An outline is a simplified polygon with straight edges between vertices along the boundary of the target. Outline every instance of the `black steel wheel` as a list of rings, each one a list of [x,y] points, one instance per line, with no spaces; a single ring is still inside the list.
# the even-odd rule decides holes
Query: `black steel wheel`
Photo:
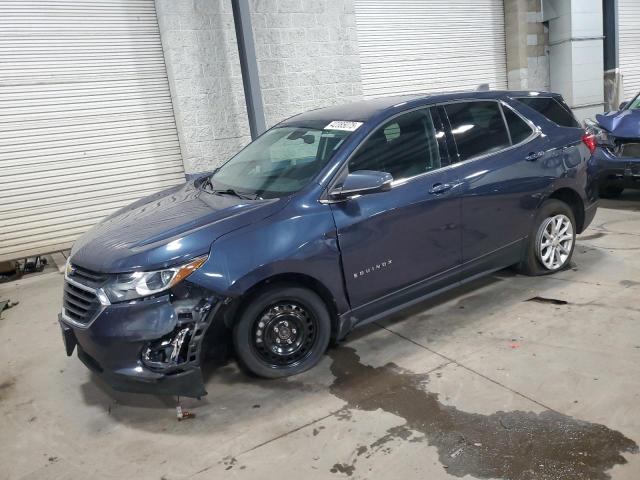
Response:
[[[318,325],[314,315],[308,311],[306,307],[296,302],[282,302],[269,306],[258,319],[254,322],[253,335],[251,342],[257,353],[264,361],[276,367],[281,366],[290,366],[302,360],[311,352],[317,338]]]
[[[243,311],[234,329],[234,343],[237,355],[241,365],[256,375],[269,378],[277,378],[299,373],[312,367],[319,361],[327,347],[330,335],[330,321],[327,309],[321,298],[312,291],[303,288],[282,286],[269,289],[256,296]]]

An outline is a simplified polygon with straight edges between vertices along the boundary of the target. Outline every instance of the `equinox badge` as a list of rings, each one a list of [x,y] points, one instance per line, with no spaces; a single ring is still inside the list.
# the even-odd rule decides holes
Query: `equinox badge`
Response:
[[[371,273],[375,271],[381,270],[391,266],[393,261],[390,259],[389,260],[373,265],[362,270],[358,272],[353,273],[353,277],[356,278],[362,277]]]

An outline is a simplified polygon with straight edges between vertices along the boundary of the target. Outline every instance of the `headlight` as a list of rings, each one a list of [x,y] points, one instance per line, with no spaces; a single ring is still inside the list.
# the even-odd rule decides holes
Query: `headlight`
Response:
[[[603,145],[607,146],[611,144],[608,132],[601,127],[598,123],[591,119],[586,119],[585,124],[587,132],[592,134],[595,136],[597,145]]]
[[[117,302],[137,299],[143,297],[159,293],[172,287],[180,282],[203,265],[207,258],[207,256],[195,258],[195,260],[183,265],[156,271],[136,272],[119,274],[103,288],[108,297],[111,302]]]
[[[71,262],[71,257],[69,256],[66,261],[65,268],[65,275],[68,276],[73,273],[73,268]]]

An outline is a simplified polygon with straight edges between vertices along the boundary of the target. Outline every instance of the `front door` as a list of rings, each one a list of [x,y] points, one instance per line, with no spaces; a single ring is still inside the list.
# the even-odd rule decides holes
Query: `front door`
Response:
[[[453,269],[461,263],[460,212],[461,208],[451,174],[443,130],[435,109],[426,108],[400,115],[382,125],[367,138],[349,162],[349,171],[372,170],[388,172],[395,178],[390,191],[360,196],[333,204],[332,208],[337,228],[345,281],[352,308],[362,307],[400,290],[414,289],[420,282]]]

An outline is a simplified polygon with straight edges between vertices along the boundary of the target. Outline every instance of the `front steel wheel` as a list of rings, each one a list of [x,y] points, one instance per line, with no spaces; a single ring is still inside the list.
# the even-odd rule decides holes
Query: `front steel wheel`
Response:
[[[308,289],[292,286],[281,285],[269,287],[253,297],[242,310],[233,330],[233,338],[236,355],[241,366],[255,375],[267,378],[275,378],[284,377],[300,373],[314,366],[322,357],[329,343],[331,331],[331,323],[329,313],[323,300],[314,292]]]
[[[295,302],[279,302],[268,307],[255,321],[250,341],[258,356],[267,364],[274,368],[291,366],[304,360],[312,351],[318,336],[318,326],[317,319],[305,306]]]
[[[574,231],[572,222],[570,218],[562,213],[548,218],[541,224],[538,232],[536,241],[537,247],[536,253],[540,261],[545,268],[551,271],[559,270],[565,266],[572,253],[574,240]]]

